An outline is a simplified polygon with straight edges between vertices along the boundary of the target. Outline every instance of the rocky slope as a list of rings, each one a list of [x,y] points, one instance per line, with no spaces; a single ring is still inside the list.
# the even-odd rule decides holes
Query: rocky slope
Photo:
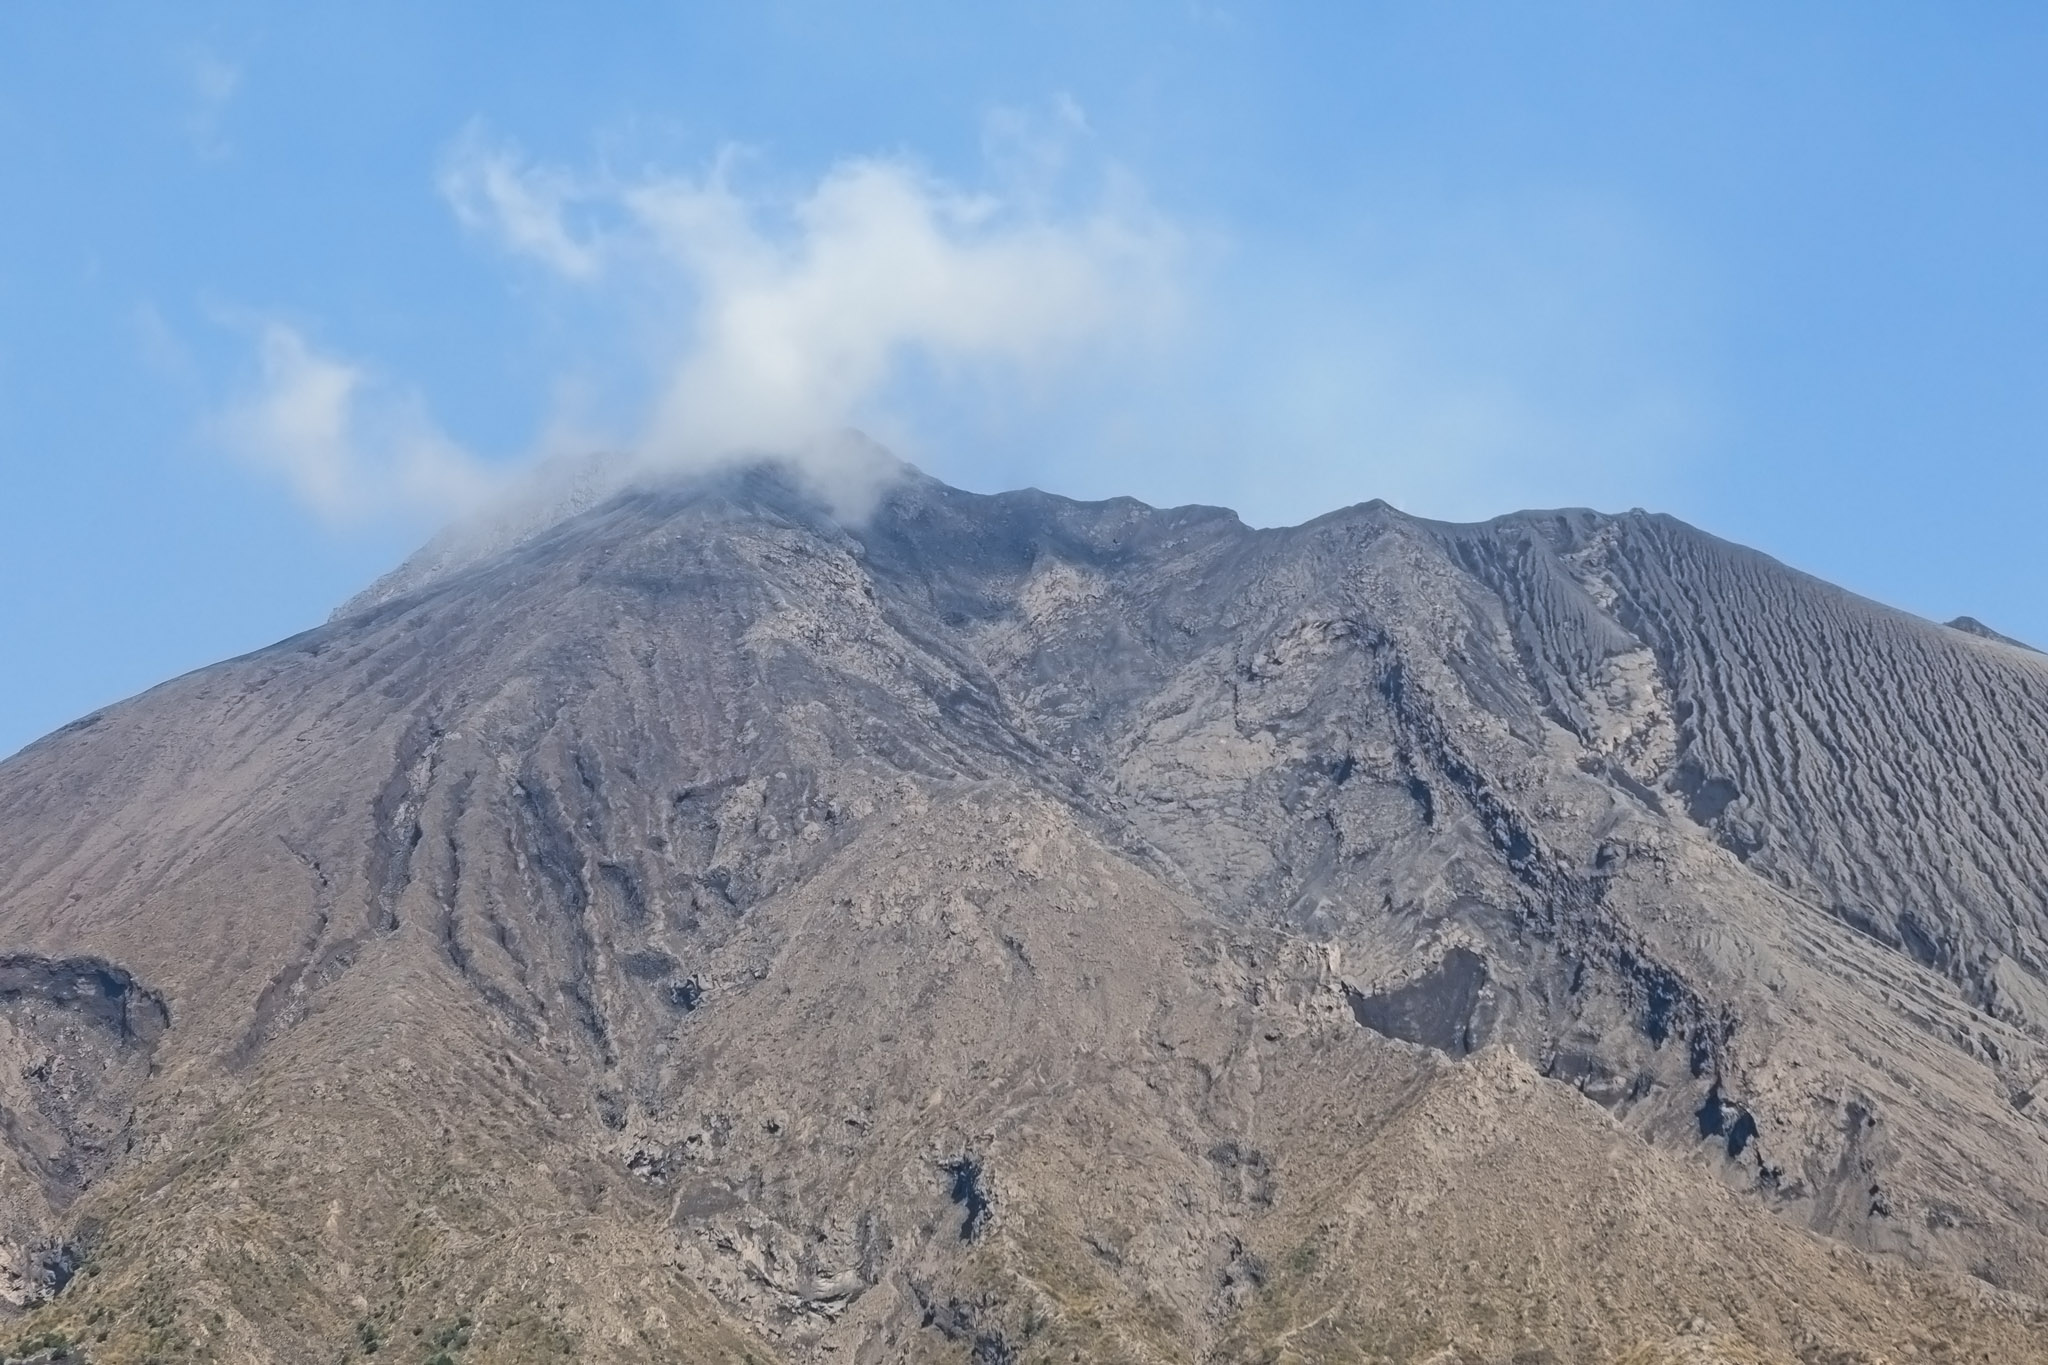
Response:
[[[1223,510],[967,494],[907,473],[860,525],[843,525],[788,479],[756,470],[627,493],[403,571],[329,625],[87,717],[0,764],[0,1226],[23,1350],[61,1334],[95,1360],[437,1360],[1699,1362],[2048,1360],[2048,659],[2009,642],[1902,616],[1660,516],[1539,513],[1450,527],[1365,504],[1290,530],[1249,530]]]

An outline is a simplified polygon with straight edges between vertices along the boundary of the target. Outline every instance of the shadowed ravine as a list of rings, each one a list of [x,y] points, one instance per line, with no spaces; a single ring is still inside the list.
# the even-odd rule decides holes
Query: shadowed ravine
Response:
[[[91,1360],[1347,1361],[1458,1364],[2048,1360],[2048,659],[1970,620],[1940,626],[1873,604],[1662,516],[1547,512],[1448,526],[1366,503],[1287,530],[1250,530],[1226,510],[963,493],[907,471],[864,524],[844,525],[770,469],[622,493],[465,562],[422,560],[317,630],[179,679],[61,730],[0,765],[0,1230],[13,1342],[60,1332]]]

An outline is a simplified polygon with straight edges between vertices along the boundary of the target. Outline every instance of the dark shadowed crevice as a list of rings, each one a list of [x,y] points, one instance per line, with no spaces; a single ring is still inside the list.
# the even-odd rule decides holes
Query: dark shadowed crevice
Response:
[[[1393,990],[1369,994],[1347,988],[1347,998],[1357,1023],[1385,1036],[1438,1049],[1456,1057],[1468,1054],[1486,1042],[1483,996],[1489,977],[1484,958],[1461,946],[1452,948],[1427,973]]]
[[[102,959],[88,957],[57,959],[19,953],[0,955],[0,1008],[25,1000],[41,1000],[77,1013],[116,1033],[123,1043],[151,1049],[171,1023],[168,1007],[160,996],[140,985],[128,971]]]
[[[970,1156],[963,1156],[943,1164],[941,1168],[951,1179],[948,1197],[966,1211],[958,1233],[962,1241],[973,1241],[982,1233],[990,1215],[990,1198],[984,1183],[983,1163]]]
[[[1695,1113],[1700,1137],[1704,1139],[1717,1137],[1722,1139],[1727,1157],[1732,1160],[1740,1158],[1756,1139],[1758,1130],[1755,1118],[1746,1107],[1725,1097],[1717,1080]]]

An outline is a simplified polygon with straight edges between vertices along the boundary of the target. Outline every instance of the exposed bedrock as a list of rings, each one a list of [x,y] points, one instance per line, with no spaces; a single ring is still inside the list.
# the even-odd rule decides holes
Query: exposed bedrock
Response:
[[[132,1106],[171,1019],[163,1001],[119,967],[97,958],[51,958],[25,953],[0,954],[0,1130],[7,1142],[0,1163],[0,1302],[19,1308],[55,1294],[68,1283],[80,1261],[79,1241],[90,1238],[91,1227],[70,1228],[64,1216],[74,1201],[123,1157],[131,1143]]]
[[[964,493],[908,473],[854,526],[769,469],[599,498],[458,553],[445,542],[320,629],[163,685],[0,764],[0,1079],[9,1296],[51,1326],[89,1322],[130,1359],[203,1345],[229,1360],[327,1359],[377,1343],[463,1341],[464,1359],[1109,1360],[1604,1360],[1728,1339],[1758,1360],[1905,1359],[1916,1332],[1998,1360],[2048,1351],[2048,659],[2003,640],[1902,616],[1662,517],[1549,511],[1454,527],[1364,504],[1292,529],[1252,530],[1224,510]]]

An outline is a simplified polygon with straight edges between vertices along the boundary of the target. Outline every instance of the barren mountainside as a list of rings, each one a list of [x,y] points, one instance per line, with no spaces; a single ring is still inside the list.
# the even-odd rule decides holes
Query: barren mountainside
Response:
[[[838,520],[794,479],[764,467],[577,500],[466,557],[435,549],[322,627],[84,718],[0,764],[0,1299],[0,1347],[102,1361],[1351,1362],[1510,1365],[2048,1361],[2048,659],[1966,618],[1944,627],[1866,601],[1660,515],[1546,511],[1449,526],[1366,503],[1291,529],[1250,530],[1226,510],[963,493],[906,470],[863,521]]]

